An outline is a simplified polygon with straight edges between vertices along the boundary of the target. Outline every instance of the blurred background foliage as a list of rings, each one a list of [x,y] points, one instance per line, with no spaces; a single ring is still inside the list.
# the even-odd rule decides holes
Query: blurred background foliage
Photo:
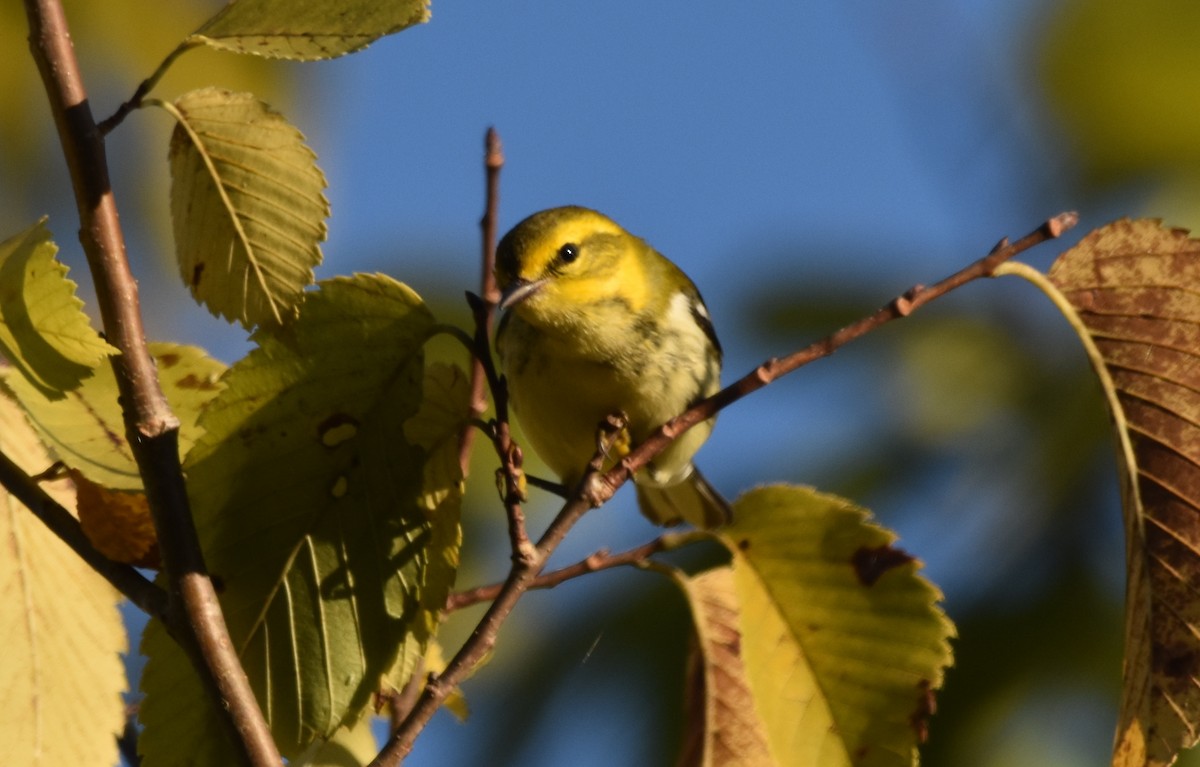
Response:
[[[494,122],[505,140],[509,162],[503,180],[504,227],[537,208],[574,201],[604,209],[682,264],[705,292],[726,346],[728,378],[829,332],[919,282],[930,282],[980,256],[1002,235],[1018,236],[1062,209],[1082,212],[1081,233],[1119,216],[1159,216],[1184,227],[1200,221],[1200,7],[1187,0],[1023,0],[1011,3],[936,0],[918,7],[864,3],[766,3],[731,18],[726,4],[624,9],[524,0],[502,5],[435,4],[433,21],[345,60],[299,67],[201,51],[186,54],[155,92],[164,99],[209,84],[257,93],[306,131],[330,180],[334,214],[323,275],[380,269],[411,283],[447,321],[467,323],[461,291],[476,288],[482,130]],[[923,757],[925,765],[1091,765],[1103,763],[1111,745],[1120,677],[1124,553],[1112,445],[1097,385],[1065,323],[1027,285],[1002,280],[972,285],[728,410],[698,462],[728,492],[773,480],[810,484],[868,505],[926,565],[960,631],[956,654]],[[677,743],[688,615],[669,584],[651,573],[602,573],[526,599],[503,634],[493,661],[466,688],[473,714],[466,726],[439,713],[410,764],[671,764]],[[114,180],[152,337],[199,343],[227,362],[245,353],[245,335],[194,306],[174,275],[165,190],[168,118],[151,110],[133,115],[109,140]],[[87,297],[69,186],[26,44],[20,5],[0,6],[0,231],[14,233],[44,213]],[[218,2],[65,2],[96,115],[105,117]],[[503,522],[491,485],[492,458],[480,449],[468,508],[463,587],[495,579],[506,565]],[[559,556],[564,564],[601,547],[634,546],[655,534],[623,497],[587,519]],[[469,632],[473,609],[445,624],[445,644]],[[528,511],[535,529],[548,520],[554,502],[538,498]],[[1043,269],[1060,246],[1026,256]]]

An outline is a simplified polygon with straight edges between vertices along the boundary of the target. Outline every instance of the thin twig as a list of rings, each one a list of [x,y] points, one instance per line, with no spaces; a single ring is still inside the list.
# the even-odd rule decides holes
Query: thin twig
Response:
[[[141,107],[144,99],[150,92],[177,58],[185,52],[200,44],[196,42],[185,41],[178,46],[167,56],[150,77],[140,83],[132,97],[120,105],[114,114],[100,122],[97,127],[102,135],[107,135],[120,124],[133,110]]]
[[[168,607],[168,596],[164,590],[143,576],[132,566],[111,560],[96,549],[83,531],[78,520],[47,493],[33,478],[28,475],[6,454],[0,452],[0,483],[9,493],[32,511],[47,527],[73,550],[92,568],[118,590],[148,614],[159,619],[165,619]]]
[[[572,497],[555,517],[535,546],[527,545],[519,552],[514,542],[513,563],[507,578],[498,588],[497,593],[473,632],[439,676],[431,676],[421,696],[407,717],[395,730],[384,748],[369,767],[393,767],[401,763],[412,748],[416,738],[444,701],[493,649],[500,629],[521,597],[536,581],[546,563],[570,530],[591,509],[597,505],[589,495],[589,489],[594,486],[607,453],[600,445],[591,460],[586,473],[574,490]],[[500,421],[494,441],[498,451],[502,451],[502,439],[507,440],[512,449],[520,451],[507,435],[507,422]],[[498,413],[505,412],[506,394],[502,383],[496,392]],[[510,473],[505,477],[509,487],[506,507],[510,504],[515,477]],[[514,522],[510,506],[510,525]]]
[[[617,567],[643,564],[652,556],[668,548],[665,535],[635,548],[612,555],[608,550],[602,549],[573,564],[553,571],[540,574],[529,583],[528,590],[550,589],[577,577]],[[444,612],[449,613],[483,602],[494,600],[500,594],[503,584],[497,583],[452,593],[448,597]]]
[[[1037,245],[1060,236],[1078,223],[1078,214],[1067,211],[1049,219],[1037,229],[1012,243],[1002,239],[986,256],[931,286],[916,285],[875,312],[786,357],[767,360],[745,376],[666,423],[599,479],[593,493],[595,500],[602,503],[612,496],[618,488],[689,428],[711,418],[724,408],[796,369],[832,354],[843,346],[866,335],[893,320],[902,319],[926,304],[976,279],[992,276],[998,266],[1016,255]]]
[[[30,48],[42,78],[72,181],[80,222],[80,238],[93,280],[106,338],[122,352],[111,357],[125,418],[126,436],[140,470],[157,534],[169,588],[168,627],[192,660],[243,759],[256,766],[278,765],[282,762],[233,647],[211,582],[207,574],[189,506],[179,460],[177,420],[161,391],[155,365],[146,348],[136,283],[130,271],[115,199],[110,184],[104,140],[92,114],[60,0],[24,0],[30,31]]]
[[[485,212],[480,222],[482,247],[480,288],[486,313],[484,325],[486,338],[490,338],[495,308],[499,301],[499,293],[495,279],[494,270],[498,217],[499,195],[499,175],[504,163],[502,147],[498,134],[494,128],[488,128],[485,139],[485,161],[486,191]],[[471,377],[470,416],[474,419],[481,418],[487,409],[487,381],[483,363],[477,352],[473,357]],[[468,472],[475,431],[468,426],[463,429],[459,444],[460,465],[465,476]],[[491,353],[485,346],[484,352]]]

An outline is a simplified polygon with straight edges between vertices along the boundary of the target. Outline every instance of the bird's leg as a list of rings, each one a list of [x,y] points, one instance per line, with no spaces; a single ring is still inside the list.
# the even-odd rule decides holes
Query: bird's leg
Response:
[[[608,464],[622,458],[629,453],[633,443],[627,427],[628,423],[628,417],[624,412],[618,411],[606,416],[604,420],[599,423],[597,429],[597,457],[601,458],[602,464]],[[598,471],[604,470],[602,465],[596,467]]]

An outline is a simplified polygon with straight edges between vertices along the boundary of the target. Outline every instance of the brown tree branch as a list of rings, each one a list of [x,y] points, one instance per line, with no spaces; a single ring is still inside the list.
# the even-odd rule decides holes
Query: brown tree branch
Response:
[[[668,536],[660,536],[638,547],[614,554],[605,549],[600,549],[582,560],[556,570],[538,575],[529,583],[528,590],[551,589],[569,580],[585,575],[622,566],[635,566],[644,563],[653,555],[668,549]],[[497,583],[452,593],[448,597],[444,612],[448,613],[483,602],[495,600],[502,589],[503,583]]]
[[[866,335],[893,320],[902,319],[926,304],[976,279],[992,276],[998,266],[1016,255],[1037,245],[1060,236],[1078,223],[1078,214],[1067,211],[1049,219],[1037,229],[1013,243],[1003,239],[984,257],[931,286],[916,285],[875,312],[786,357],[769,359],[737,381],[667,422],[603,476],[592,490],[595,501],[603,504],[625,482],[689,428],[710,418],[729,405],[805,365],[832,354],[843,346]]]
[[[486,192],[485,211],[480,223],[482,238],[482,270],[480,283],[485,315],[484,324],[485,331],[484,339],[490,338],[495,308],[499,301],[499,292],[495,281],[494,268],[498,220],[499,190],[499,175],[504,163],[502,147],[498,134],[494,128],[488,128],[485,139],[485,160]],[[470,415],[472,419],[480,419],[487,410],[487,379],[483,362],[477,353],[473,356],[471,376]],[[471,452],[474,440],[475,429],[469,423],[464,427],[460,440],[460,465],[464,476],[468,473]]]
[[[92,568],[118,590],[148,614],[161,620],[167,617],[168,597],[165,591],[139,573],[134,567],[111,560],[96,549],[83,531],[77,518],[63,507],[4,453],[0,453],[0,483],[9,493],[23,504]]]
[[[43,81],[73,185],[80,223],[80,239],[93,279],[106,339],[122,352],[111,357],[125,417],[126,435],[140,470],[157,533],[169,588],[168,627],[191,657],[245,760],[253,765],[280,765],[280,758],[229,637],[213,586],[207,574],[189,506],[178,455],[178,420],[170,410],[158,381],[155,365],[146,348],[136,284],[129,267],[115,200],[110,184],[104,140],[91,111],[60,0],[24,0],[30,31],[29,44]]]

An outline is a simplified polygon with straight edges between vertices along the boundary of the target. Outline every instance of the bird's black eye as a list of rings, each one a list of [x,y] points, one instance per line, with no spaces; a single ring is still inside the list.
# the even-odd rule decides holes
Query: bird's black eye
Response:
[[[560,263],[569,264],[575,261],[579,255],[579,250],[578,245],[572,243],[568,243],[561,246],[557,253],[557,259]]]

